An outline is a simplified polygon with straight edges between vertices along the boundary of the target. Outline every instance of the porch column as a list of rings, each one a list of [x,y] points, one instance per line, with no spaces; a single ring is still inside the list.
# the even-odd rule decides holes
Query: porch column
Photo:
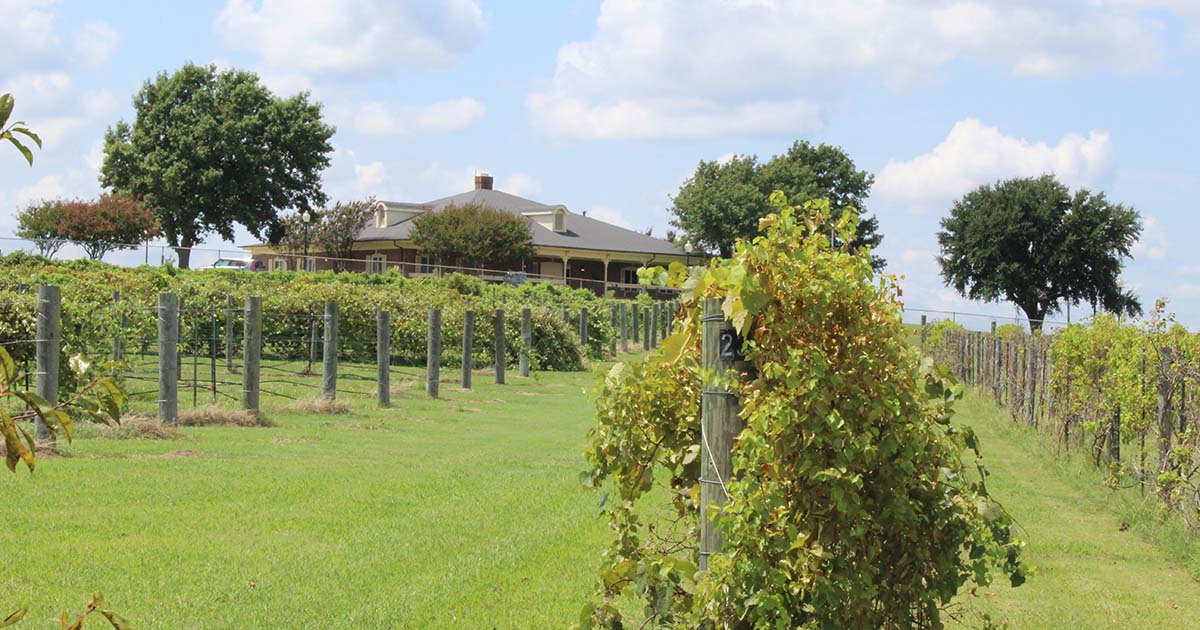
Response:
[[[604,275],[603,290],[603,295],[606,296],[609,290],[609,265],[611,257],[607,255],[603,259],[604,266],[603,277]]]
[[[563,254],[561,258],[562,258],[563,268],[563,274],[564,286],[569,286],[569,280],[568,282],[570,259],[569,254]]]

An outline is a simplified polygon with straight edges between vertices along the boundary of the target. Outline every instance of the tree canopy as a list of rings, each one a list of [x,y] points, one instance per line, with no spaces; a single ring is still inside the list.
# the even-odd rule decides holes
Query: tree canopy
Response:
[[[99,260],[109,251],[126,248],[157,235],[156,220],[154,214],[136,199],[120,194],[105,194],[95,201],[71,201],[62,207],[59,236],[81,246],[90,259]]]
[[[424,253],[440,261],[479,267],[500,266],[527,259],[533,256],[532,232],[527,218],[478,204],[467,204],[462,206],[451,205],[439,211],[422,214],[415,219],[410,238]]]
[[[17,213],[17,228],[15,232],[17,237],[33,241],[40,255],[50,259],[65,245],[67,239],[60,234],[62,224],[64,207],[70,202],[60,199],[51,199],[31,202]]]
[[[320,172],[330,164],[332,127],[321,121],[321,105],[309,101],[307,92],[287,98],[276,97],[250,72],[187,64],[173,74],[161,73],[152,81],[148,80],[133,98],[136,117],[132,125],[120,120],[105,133],[105,158],[101,168],[101,184],[144,200],[157,216],[167,242],[177,250],[180,267],[188,267],[190,249],[212,231],[230,241],[235,223],[243,226],[257,237],[276,241],[280,233],[278,213],[282,208],[315,208],[327,202],[320,185]]]
[[[876,248],[883,237],[877,232],[879,222],[872,216],[863,216],[865,202],[875,178],[869,172],[859,170],[843,149],[826,144],[814,145],[806,141],[797,141],[784,153],[762,164],[756,156],[739,155],[724,161],[701,161],[692,177],[687,180],[673,198],[670,212],[676,216],[671,223],[682,231],[681,239],[692,241],[699,249],[716,250],[724,258],[732,255],[734,242],[739,238],[750,240],[758,233],[758,221],[772,211],[770,196],[775,191],[782,191],[790,201],[798,204],[817,199],[828,199],[839,217],[842,210],[851,209],[860,216],[858,232],[851,246]],[[873,256],[872,263],[876,269],[883,267],[884,260]],[[824,226],[832,235],[831,225]]]
[[[941,250],[939,261],[943,280],[965,297],[983,301],[1006,300],[1015,303],[1027,315],[1032,329],[1039,330],[1045,317],[1058,311],[1063,303],[1089,303],[1092,307],[1119,314],[1139,314],[1142,308],[1136,296],[1121,286],[1120,273],[1143,227],[1138,212],[1131,207],[1109,202],[1103,194],[1080,189],[1073,194],[1051,174],[1033,178],[1017,178],[979,187],[954,203],[949,216],[942,219],[938,239]]]

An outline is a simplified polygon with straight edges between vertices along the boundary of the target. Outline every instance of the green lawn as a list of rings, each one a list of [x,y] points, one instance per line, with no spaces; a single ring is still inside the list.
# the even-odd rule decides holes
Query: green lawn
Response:
[[[1183,568],[1184,558],[1174,558],[1131,528],[1121,515],[1136,501],[1136,492],[1115,493],[1101,485],[1098,473],[1079,466],[1059,462],[1039,436],[1016,426],[987,399],[971,392],[959,407],[958,420],[970,424],[977,431],[989,472],[989,491],[1013,514],[1021,529],[1019,536],[1028,542],[1023,558],[1037,570],[1022,587],[1014,589],[1005,582],[980,592],[983,596],[969,604],[978,611],[987,611],[1013,628],[1200,628],[1200,584]]]
[[[343,370],[350,415],[315,415],[284,411],[288,400],[263,398],[274,428],[187,428],[187,439],[169,441],[81,439],[69,447],[70,457],[41,460],[36,474],[5,474],[0,482],[4,571],[0,578],[0,609],[32,608],[21,628],[49,628],[62,605],[78,609],[95,590],[139,628],[558,628],[571,624],[591,590],[598,556],[609,536],[597,513],[597,496],[578,486],[582,443],[591,419],[591,374],[542,374],[496,387],[489,373],[477,372],[473,392],[454,387],[455,370],[445,370],[441,400],[426,400],[419,388],[421,370],[395,368],[393,408],[380,411],[370,398],[369,368]],[[1200,627],[1200,584],[1133,528],[1121,532],[1121,499],[1098,485],[1095,476],[1055,464],[1034,437],[1013,427],[989,403],[971,394],[962,404],[959,418],[978,430],[990,470],[992,491],[1018,519],[1028,544],[1026,560],[1039,568],[1023,587],[995,586],[969,602],[975,622],[981,610],[1006,620],[1012,628],[1114,627],[1157,628]],[[314,388],[276,383],[284,394],[313,396]],[[136,406],[150,410],[152,393]]]
[[[418,388],[421,371],[396,368],[392,381],[407,380],[393,395],[393,408],[380,411],[367,396],[342,396],[354,413],[330,417],[283,412],[284,400],[264,399],[274,428],[189,428],[181,441],[78,440],[68,448],[72,457],[41,460],[35,474],[5,474],[2,483],[4,571],[0,579],[0,607],[31,606],[26,628],[46,628],[61,606],[81,607],[93,591],[103,592],[109,604],[141,628],[202,628],[563,627],[575,619],[591,587],[607,527],[597,515],[597,498],[580,487],[581,451],[591,409],[583,391],[594,381],[590,374],[541,374],[526,380],[509,373],[507,386],[494,385],[490,374],[477,372],[473,392],[459,390],[445,371],[441,400],[428,400]],[[348,384],[369,391],[367,383]]]

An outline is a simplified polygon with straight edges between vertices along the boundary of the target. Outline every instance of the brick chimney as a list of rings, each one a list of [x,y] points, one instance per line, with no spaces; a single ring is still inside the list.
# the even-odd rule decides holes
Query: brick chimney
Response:
[[[475,175],[474,180],[474,186],[475,190],[485,189],[489,190],[493,189],[493,177],[489,174],[483,173]]]

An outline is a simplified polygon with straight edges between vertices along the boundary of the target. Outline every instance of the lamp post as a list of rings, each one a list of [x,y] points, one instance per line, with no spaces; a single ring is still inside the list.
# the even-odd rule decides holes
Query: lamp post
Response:
[[[312,217],[309,211],[305,210],[301,216],[301,218],[304,228],[304,255],[302,264],[305,271],[309,271],[308,259],[309,235],[309,226]]]
[[[690,256],[693,251],[693,244],[689,241],[685,241],[684,246],[686,265],[688,267],[690,267]]]

